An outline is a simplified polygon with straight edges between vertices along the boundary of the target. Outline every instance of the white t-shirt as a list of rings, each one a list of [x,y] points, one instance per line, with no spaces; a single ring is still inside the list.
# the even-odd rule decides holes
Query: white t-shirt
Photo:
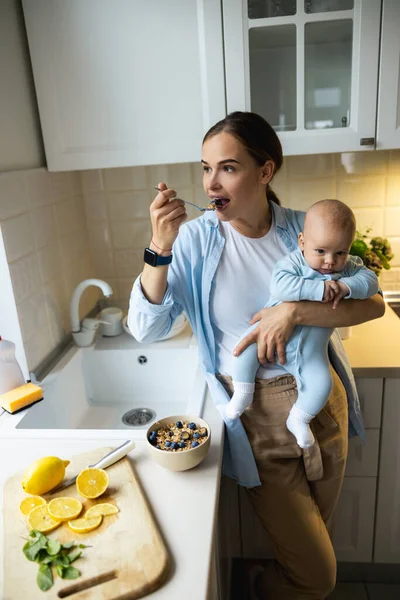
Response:
[[[260,238],[249,238],[239,233],[227,222],[219,222],[220,233],[225,237],[225,246],[215,275],[211,292],[210,305],[210,314],[216,342],[216,360],[217,372],[226,375],[231,375],[232,351],[250,325],[249,321],[268,301],[270,293],[270,283],[272,271],[277,261],[289,252],[284,244],[277,235],[274,221],[267,235]],[[257,378],[266,379],[285,373],[283,368],[269,363],[267,368],[260,366],[256,374]]]

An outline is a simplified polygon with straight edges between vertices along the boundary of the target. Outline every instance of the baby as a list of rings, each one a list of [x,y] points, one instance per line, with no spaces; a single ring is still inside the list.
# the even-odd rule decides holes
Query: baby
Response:
[[[304,231],[298,235],[299,248],[278,261],[273,271],[270,290],[270,299],[266,306],[271,307],[286,301],[298,301],[302,300],[332,302],[335,309],[342,298],[365,299],[377,293],[379,285],[376,275],[364,266],[362,260],[349,254],[356,227],[354,214],[345,204],[337,200],[322,200],[312,205],[305,216]],[[296,326],[286,346],[286,363],[281,367],[296,378],[298,390],[298,399],[291,409],[286,424],[301,448],[309,448],[314,442],[314,437],[309,424],[326,403],[332,387],[328,349],[328,342],[334,329],[308,326]],[[233,369],[232,374],[234,393],[227,407],[227,416],[233,419],[238,418],[253,400],[256,373],[260,365],[257,358],[257,347],[255,343],[247,347],[240,356],[233,358]],[[245,336],[255,328],[256,324],[246,331]]]

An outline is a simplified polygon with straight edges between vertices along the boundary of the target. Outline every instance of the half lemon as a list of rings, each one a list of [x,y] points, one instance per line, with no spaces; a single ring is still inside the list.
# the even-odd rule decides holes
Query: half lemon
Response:
[[[86,468],[77,476],[76,485],[79,494],[85,498],[92,499],[99,497],[106,491],[109,483],[109,477],[107,472],[103,469],[91,468]]]

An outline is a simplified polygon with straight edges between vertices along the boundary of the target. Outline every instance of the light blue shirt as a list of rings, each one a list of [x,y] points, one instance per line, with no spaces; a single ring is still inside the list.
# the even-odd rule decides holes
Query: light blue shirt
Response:
[[[198,344],[200,361],[214,402],[221,415],[224,416],[223,406],[229,402],[229,397],[223,386],[215,376],[216,362],[216,353],[213,329],[210,317],[210,293],[215,273],[224,248],[225,240],[219,231],[217,214],[208,211],[202,216],[183,225],[173,246],[173,260],[168,270],[168,286],[161,305],[149,303],[141,291],[140,276],[136,279],[132,290],[127,324],[137,341],[149,343],[158,340],[169,332],[176,317],[184,311],[187,316]],[[257,468],[249,441],[240,419],[225,421],[224,472],[246,488],[261,485]],[[349,410],[349,436],[358,435],[365,440],[365,432],[354,378],[338,333],[334,331],[329,344],[330,361],[343,382],[347,393]],[[305,213],[281,207],[271,202],[277,234],[291,253],[297,248],[298,233],[303,229]]]
[[[361,258],[357,256],[349,256],[342,270],[331,274],[323,274],[310,267],[306,261],[301,251],[298,247],[296,250],[279,260],[273,270],[270,288],[270,299],[267,306],[272,306],[282,301],[299,301],[303,300],[322,301],[324,293],[324,281],[329,280],[339,280],[348,286],[350,292],[343,298],[365,299],[376,294],[379,289],[378,279],[373,272],[365,267]]]

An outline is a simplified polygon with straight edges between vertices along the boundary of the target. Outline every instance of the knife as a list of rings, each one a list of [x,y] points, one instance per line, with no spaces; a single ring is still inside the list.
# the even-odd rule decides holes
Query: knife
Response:
[[[133,440],[128,440],[121,445],[116,448],[112,450],[96,463],[88,466],[87,468],[95,468],[104,469],[110,466],[118,461],[122,458],[126,456],[129,452],[135,448],[135,444]],[[62,483],[54,489],[50,490],[51,494],[58,492],[75,483],[77,476],[75,476]]]

